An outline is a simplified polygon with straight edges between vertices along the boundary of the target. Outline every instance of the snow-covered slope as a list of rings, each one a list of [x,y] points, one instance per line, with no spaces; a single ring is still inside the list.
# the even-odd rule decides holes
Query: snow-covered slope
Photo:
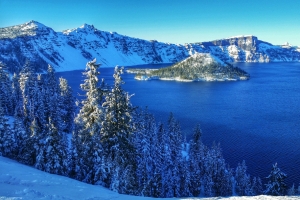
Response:
[[[282,46],[273,46],[272,44],[258,40],[256,36],[238,36],[214,41],[179,45],[160,42],[153,40],[149,41],[126,36],[113,32],[100,31],[93,26],[85,24],[79,28],[57,32],[50,28],[36,21],[31,21],[25,24],[4,28],[0,28],[0,60],[8,66],[10,71],[14,71],[18,68],[22,67],[28,59],[34,67],[39,68],[46,69],[48,63],[56,67],[58,71],[64,71],[78,69],[84,69],[87,62],[95,57],[103,66],[112,67],[116,65],[126,65],[124,66],[154,63],[174,63],[182,60],[196,53],[210,53],[224,61],[229,62],[249,62],[300,61],[300,55],[299,48],[295,47],[286,48]]]
[[[100,186],[91,185],[68,178],[43,172],[31,167],[23,165],[15,161],[0,156],[0,200],[4,199],[17,200],[21,199],[26,200],[42,199],[45,200],[56,199],[73,200],[108,200],[112,199],[133,200],[146,200],[154,198],[141,197],[118,194]],[[263,199],[267,200],[276,199],[300,199],[300,197],[281,197],[259,196],[254,197],[231,197],[226,199],[230,200],[239,199]],[[212,199],[222,199],[220,198],[203,198],[207,200]],[[197,198],[183,198],[186,199],[199,199]],[[174,200],[177,198],[170,198]]]

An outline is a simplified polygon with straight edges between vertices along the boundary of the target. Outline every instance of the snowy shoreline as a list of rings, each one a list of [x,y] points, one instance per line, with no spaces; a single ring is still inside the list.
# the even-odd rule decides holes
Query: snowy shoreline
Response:
[[[201,81],[210,82],[215,81],[219,82],[228,81],[238,81],[249,80],[249,77],[245,77],[231,78],[222,78],[208,77],[191,80],[187,79],[182,79],[179,77],[165,78],[161,78],[156,76],[152,77],[154,76],[141,75],[143,76],[136,76],[134,79],[141,81],[159,80],[164,81],[170,81],[187,82],[203,82]]]

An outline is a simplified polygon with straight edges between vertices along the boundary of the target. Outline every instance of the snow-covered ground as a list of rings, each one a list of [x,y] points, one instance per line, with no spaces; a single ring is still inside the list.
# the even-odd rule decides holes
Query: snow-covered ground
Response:
[[[0,156],[0,200],[8,199],[11,200],[20,200],[18,199],[26,200],[41,199],[45,200],[60,199],[69,200],[73,199],[80,200],[110,200],[114,199],[135,200],[142,200],[153,199],[155,198],[131,196],[119,194],[102,187],[88,184],[65,177],[46,173],[29,166],[23,165],[13,160],[6,158]],[[289,199],[300,199],[300,197],[282,197],[260,196],[256,196],[254,197],[228,197],[223,199],[232,200],[236,199],[243,200],[261,199],[265,200],[282,199],[286,200]],[[177,198],[178,199],[194,200],[201,199],[209,200],[222,199],[218,197],[213,198]],[[170,199],[175,200],[176,198],[172,198]]]

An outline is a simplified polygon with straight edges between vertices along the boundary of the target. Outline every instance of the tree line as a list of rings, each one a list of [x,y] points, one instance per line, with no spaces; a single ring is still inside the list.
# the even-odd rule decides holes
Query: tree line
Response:
[[[214,144],[210,147],[203,144],[201,138],[202,132],[199,125],[195,127],[191,140],[187,142],[187,139],[181,131],[180,125],[171,112],[166,125],[156,121],[154,116],[145,109],[134,107],[130,102],[131,96],[121,87],[124,83],[121,76],[123,68],[116,67],[113,75],[114,79],[114,85],[107,85],[104,80],[99,79],[99,64],[94,60],[87,63],[84,83],[79,86],[85,93],[83,100],[76,102],[72,94],[72,90],[64,78],[57,79],[54,68],[49,65],[47,72],[42,75],[38,75],[32,71],[29,62],[25,65],[19,74],[15,74],[11,77],[4,65],[0,63],[0,154],[36,168],[43,171],[66,176],[91,184],[101,185],[119,193],[144,196],[157,197],[226,196],[236,195],[247,196],[264,194],[279,195],[286,194],[285,174],[275,164],[268,178],[268,183],[264,185],[259,177],[251,177],[247,172],[247,167],[244,161],[238,165],[236,169],[230,168],[223,157],[220,145]],[[288,194],[297,194],[299,190],[291,187]],[[9,123],[9,118],[14,123]]]

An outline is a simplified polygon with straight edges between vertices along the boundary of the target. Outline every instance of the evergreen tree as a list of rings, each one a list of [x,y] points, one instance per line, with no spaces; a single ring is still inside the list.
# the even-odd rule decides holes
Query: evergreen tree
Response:
[[[170,183],[173,190],[173,196],[175,197],[179,197],[181,196],[180,189],[180,185],[181,179],[180,181],[181,173],[180,175],[181,170],[181,166],[183,161],[182,156],[182,143],[183,145],[182,135],[179,123],[174,117],[172,113],[171,112],[168,122],[168,133],[170,140],[170,141],[171,160],[172,160],[171,166],[172,174],[172,178]]]
[[[12,93],[11,82],[9,78],[9,74],[8,74],[4,65],[1,61],[0,63],[0,97],[1,103],[0,105],[3,109],[3,113],[7,115],[8,114],[13,114],[13,108],[11,95]]]
[[[32,142],[33,143],[33,147],[30,151],[33,162],[35,168],[45,171],[46,157],[46,150],[45,148],[46,144],[46,140],[45,142],[47,132],[46,131],[43,124],[41,124],[38,117],[35,117],[30,127],[31,133],[31,135],[28,142],[30,143]]]
[[[21,145],[19,148],[18,160],[23,163],[29,165],[33,165],[37,166],[38,165],[37,160],[41,160],[45,159],[42,157],[37,158],[40,147],[40,143],[44,141],[39,141],[39,135],[41,132],[41,126],[39,123],[37,118],[35,119],[34,119],[30,125],[29,130],[28,132],[25,127],[24,125],[25,133],[22,137],[25,139],[21,141]],[[39,162],[42,163],[44,162]]]
[[[161,197],[174,197],[173,182],[173,173],[172,175],[173,166],[172,168],[173,161],[171,157],[172,152],[171,151],[171,147],[170,143],[171,139],[170,138],[169,131],[166,131],[163,129],[160,130],[161,137],[162,149],[161,148],[162,155],[161,174]]]
[[[136,150],[136,159],[137,167],[136,172],[138,192],[139,195],[156,197],[157,184],[155,181],[155,177],[158,170],[158,164],[155,159],[159,157],[159,153],[157,149],[158,138],[156,124],[153,115],[149,114],[147,110],[141,110],[143,111],[138,111],[134,119],[135,123],[134,145]]]
[[[151,196],[150,194],[151,192],[149,186],[149,182],[151,181],[151,177],[149,177],[152,169],[151,162],[150,141],[150,136],[147,131],[147,121],[146,116],[147,114],[142,111],[140,112],[137,118],[135,119],[140,121],[136,122],[136,128],[137,130],[135,132],[133,142],[134,140],[134,146],[136,150],[136,160],[137,166],[136,173],[137,179],[138,193],[142,196]]]
[[[73,123],[73,117],[75,110],[75,103],[74,98],[72,94],[72,90],[70,86],[68,85],[67,80],[63,78],[59,78],[59,89],[61,98],[58,106],[61,111],[62,129],[65,132],[70,132],[72,131]]]
[[[265,194],[270,195],[278,196],[285,195],[286,190],[287,186],[286,186],[285,182],[284,182],[287,176],[285,173],[281,172],[281,170],[277,167],[277,163],[276,162],[273,166],[273,167],[270,174],[267,178],[268,179],[268,183],[264,186],[266,186],[266,188],[264,192]]]
[[[164,165],[165,145],[163,142],[163,137],[165,133],[165,131],[162,123],[160,123],[157,125],[156,134],[157,135],[155,140],[153,140],[154,144],[153,149],[154,147],[153,156],[154,154],[154,159],[153,161],[155,165],[154,173],[154,177],[152,185],[153,185],[152,194],[153,197],[163,197],[166,195],[162,192],[164,192],[164,186],[163,188],[164,183],[164,179],[163,175],[164,175],[163,171],[165,166]]]
[[[258,177],[259,178],[254,177],[252,183],[252,190],[254,194],[255,195],[259,195],[263,194],[263,188],[261,179]]]
[[[104,146],[104,151],[107,157],[111,160],[112,164],[110,169],[111,173],[119,173],[119,178],[123,176],[124,171],[120,171],[116,172],[115,170],[127,169],[126,173],[132,173],[131,176],[135,173],[127,170],[132,170],[135,168],[134,152],[134,148],[130,137],[133,132],[132,111],[133,109],[130,102],[130,95],[123,90],[121,86],[124,83],[121,78],[121,75],[124,69],[122,68],[115,67],[114,79],[115,79],[113,88],[108,93],[103,104],[102,104],[105,110],[105,115],[102,124],[101,135],[102,133],[102,143]],[[124,191],[127,183],[120,183],[123,181],[128,181],[123,179],[121,180],[117,180],[110,175],[108,182],[109,185],[117,185],[111,181],[117,181],[119,186],[124,188],[119,188],[119,191]]]
[[[66,175],[67,171],[67,148],[66,144],[67,142],[65,137],[63,137],[63,133],[58,130],[52,122],[50,117],[49,119],[48,125],[48,128],[46,133],[45,146],[44,148],[45,152],[45,167],[44,171],[55,174]]]
[[[201,191],[201,184],[203,164],[204,154],[204,145],[202,144],[201,137],[202,133],[201,132],[200,125],[197,125],[195,129],[193,134],[192,139],[190,142],[190,149],[189,154],[190,170],[192,175],[191,178],[191,191],[193,195],[194,196],[198,197]]]
[[[19,80],[20,87],[22,98],[22,109],[20,109],[21,113],[21,115],[23,118],[23,123],[25,127],[27,132],[30,132],[30,128],[31,124],[34,119],[34,99],[33,101],[34,92],[35,88],[36,76],[32,70],[32,69],[29,63],[27,62],[20,73]]]
[[[180,186],[181,185],[180,192],[182,197],[189,197],[193,196],[192,192],[191,191],[192,187],[191,182],[191,177],[192,175],[190,171],[190,163],[187,156],[184,156],[183,159],[181,170],[180,175],[181,173],[181,178],[180,176],[181,182]]]
[[[222,155],[220,146],[214,144],[211,149],[206,149],[205,152],[205,156],[203,165],[204,165],[203,169],[204,173],[204,182],[203,180],[204,187],[204,191],[207,196],[228,196],[232,194],[232,171],[226,167],[226,164],[224,159]]]
[[[51,100],[46,96],[45,91],[45,85],[41,75],[38,75],[36,80],[35,81],[33,91],[33,97],[32,101],[33,107],[33,112],[32,112],[35,118],[37,118],[38,121],[40,125],[41,131],[41,132],[39,135],[40,139],[44,139],[46,137],[41,135],[46,127],[48,117],[45,109],[47,102]]]
[[[296,190],[294,185],[294,183],[290,189],[289,188],[287,192],[288,196],[295,196],[296,194]]]
[[[45,76],[45,92],[44,90],[45,96],[44,111],[46,119],[47,119],[51,118],[52,122],[52,124],[53,122],[55,127],[59,129],[59,131],[62,130],[63,122],[61,118],[62,116],[61,109],[59,108],[59,104],[61,100],[60,98],[59,85],[55,72],[54,68],[50,65],[49,64],[47,72]]]
[[[20,112],[22,108],[22,98],[19,81],[19,74],[18,76],[15,72],[12,78],[12,92],[11,96],[12,106],[14,110],[14,114],[17,114],[17,112]]]
[[[254,195],[254,192],[252,190],[251,182],[250,177],[251,176],[246,173],[247,169],[245,162],[244,160],[241,165],[239,162],[237,169],[236,167],[235,180],[236,187],[235,185],[236,193],[240,196],[250,196]]]
[[[97,171],[98,161],[104,160],[103,155],[101,143],[98,141],[101,141],[101,137],[100,133],[101,129],[101,125],[103,118],[103,109],[101,106],[103,99],[103,90],[99,87],[98,80],[98,76],[100,73],[98,72],[99,64],[96,64],[96,60],[87,63],[87,67],[86,72],[82,73],[87,77],[82,85],[81,83],[81,89],[86,92],[86,98],[81,103],[82,106],[79,113],[75,119],[75,128],[72,140],[72,157],[70,165],[73,167],[70,172],[76,179],[86,181],[84,182],[94,183],[99,182],[95,178]]]
[[[27,139],[27,134],[24,127],[22,118],[17,114],[19,113],[15,113],[14,119],[15,118],[13,125],[13,130],[12,130],[14,135],[16,139],[17,147],[16,155],[16,159],[19,160],[19,155],[20,157],[22,150],[26,147],[22,146],[26,143],[23,142]]]
[[[13,158],[15,157],[15,153],[17,146],[17,144],[14,136],[8,123],[8,119],[4,116],[4,110],[1,106],[0,108],[0,155],[8,157]],[[1,99],[0,102],[1,104]]]

